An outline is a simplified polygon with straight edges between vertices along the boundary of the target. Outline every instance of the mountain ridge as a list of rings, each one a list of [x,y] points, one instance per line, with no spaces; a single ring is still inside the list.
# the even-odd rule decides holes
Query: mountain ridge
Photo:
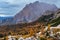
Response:
[[[52,12],[56,12],[55,11],[59,9],[54,5],[52,4],[53,5],[45,3],[41,3],[37,1],[33,3],[31,3],[29,4],[24,7],[23,10],[22,10],[15,15],[11,20],[10,18],[11,21],[7,23],[7,22],[2,25],[8,24],[12,24],[10,23],[15,24],[24,23],[28,23],[33,22],[37,20],[44,15],[48,14],[46,15],[55,14]],[[9,21],[9,20],[8,19],[8,21]]]
[[[16,20],[16,23],[23,22],[24,22],[24,18],[26,22],[27,20],[27,24],[29,22],[31,22],[36,20],[43,15],[45,11],[49,10],[50,11],[56,11],[57,9],[58,8],[54,5],[52,5],[45,3],[41,3],[37,1],[33,3],[31,3],[28,5],[25,6],[27,7],[24,7],[22,11],[21,11],[17,14],[16,14],[14,19]]]

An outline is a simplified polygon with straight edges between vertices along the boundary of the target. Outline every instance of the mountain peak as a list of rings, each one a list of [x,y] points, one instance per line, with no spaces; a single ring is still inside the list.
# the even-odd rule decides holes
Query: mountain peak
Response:
[[[40,1],[35,1],[37,2],[31,3],[29,4],[24,7],[23,10],[16,14],[14,19],[15,19],[17,23],[20,22],[24,22],[24,18],[25,16],[25,20],[28,22],[31,22],[36,20],[43,15],[44,15],[44,12],[48,10],[51,11],[56,11],[57,9],[57,7],[56,6],[52,4],[53,5],[50,4],[40,2],[42,3],[38,2]]]
[[[33,2],[35,3],[39,3],[39,1],[35,1],[37,2]]]

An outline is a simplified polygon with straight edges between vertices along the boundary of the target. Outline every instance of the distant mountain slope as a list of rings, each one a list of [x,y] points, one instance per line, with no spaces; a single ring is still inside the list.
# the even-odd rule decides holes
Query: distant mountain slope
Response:
[[[27,6],[23,8],[23,10],[15,15],[14,19],[16,22],[17,23],[28,22],[26,23],[31,22],[32,22],[36,20],[40,17],[46,13],[43,12],[48,11],[56,11],[57,9],[58,8],[54,5],[52,5],[45,3],[41,3],[37,1],[36,2],[28,4],[29,5],[25,5]],[[49,13],[48,12],[48,14],[49,14]]]
[[[0,25],[7,25],[12,23],[13,21],[13,17],[0,17]]]

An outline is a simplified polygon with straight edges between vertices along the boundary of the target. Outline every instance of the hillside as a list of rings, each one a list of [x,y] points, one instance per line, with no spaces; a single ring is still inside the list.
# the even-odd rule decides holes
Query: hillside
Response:
[[[51,26],[56,26],[60,24],[60,17],[59,17],[55,19],[51,21],[50,22]]]
[[[55,23],[54,25],[54,27],[56,23],[56,25],[60,24],[60,18],[59,20],[60,17],[59,12],[60,12],[58,8],[54,5],[52,5],[45,3],[35,2],[27,5],[25,5],[27,6],[23,8],[23,10],[16,14],[14,17],[10,18],[5,18],[7,19],[3,18],[1,22],[0,20],[0,33],[6,35],[10,35],[8,34],[13,33],[15,35],[20,34],[24,34],[22,33],[27,34],[25,33],[29,32],[30,28],[33,28],[36,32],[39,32],[42,27],[45,26],[47,25],[45,24],[49,24],[50,22],[50,24]],[[7,32],[7,30],[8,30],[8,31]],[[37,30],[38,31],[36,31],[36,30]]]

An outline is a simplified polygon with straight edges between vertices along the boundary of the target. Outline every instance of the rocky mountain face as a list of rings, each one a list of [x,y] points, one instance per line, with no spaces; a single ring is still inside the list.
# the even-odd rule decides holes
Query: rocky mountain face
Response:
[[[37,20],[42,21],[42,20],[46,22],[50,21],[50,20],[55,18],[57,14],[56,11],[57,13],[58,9],[55,5],[45,3],[41,3],[37,1],[36,2],[28,4],[22,9],[24,10],[22,10],[15,15],[14,17],[10,17],[0,20],[0,25],[8,25],[21,23],[29,23]],[[1,17],[0,16],[0,18],[1,18]]]
[[[58,9],[55,5],[51,5],[46,3],[41,3],[37,1],[33,3],[31,3],[29,4],[24,7],[23,10],[15,15],[14,20],[17,22],[15,23],[19,23],[28,22],[26,23],[31,22],[32,22],[36,20],[43,15],[47,15],[51,14],[57,10]]]

